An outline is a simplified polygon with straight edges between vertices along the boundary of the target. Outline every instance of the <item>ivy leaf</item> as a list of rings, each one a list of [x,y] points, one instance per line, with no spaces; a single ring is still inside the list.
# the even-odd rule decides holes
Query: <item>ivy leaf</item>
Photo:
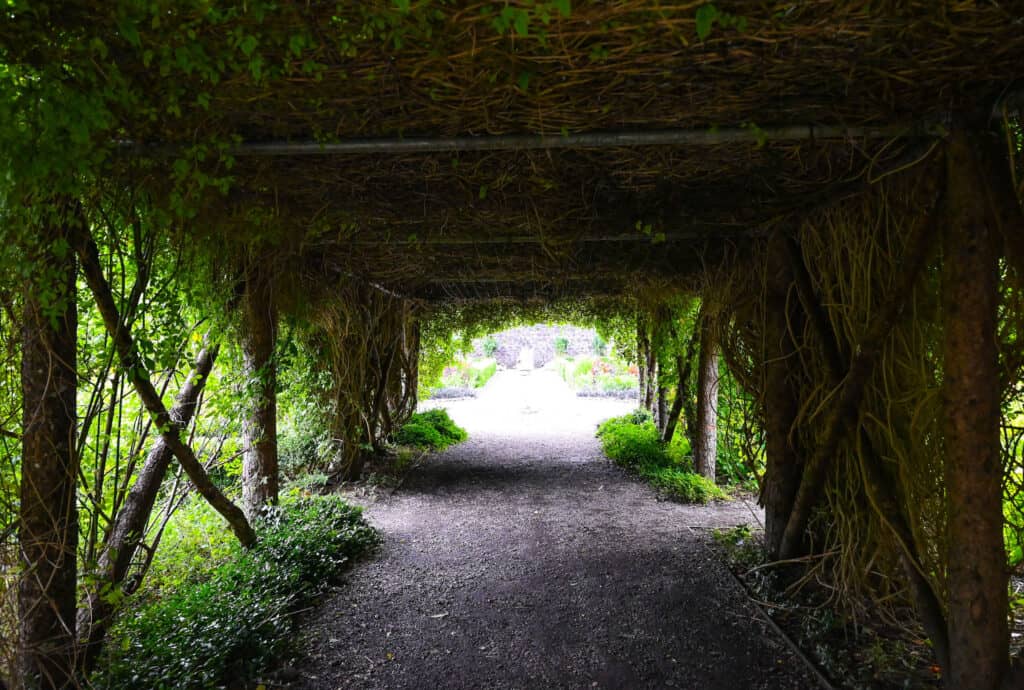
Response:
[[[130,44],[136,47],[140,46],[140,39],[138,31],[134,21],[128,18],[120,18],[118,21],[118,27],[119,31],[123,37]]]
[[[257,38],[253,35],[249,35],[239,44],[239,48],[246,57],[251,56],[258,44]]]
[[[696,13],[696,31],[699,39],[703,41],[710,35],[713,24],[720,14],[714,5],[709,3],[701,6]]]
[[[529,23],[529,14],[525,11],[519,11],[514,20],[514,29],[517,34],[523,37],[527,36]]]

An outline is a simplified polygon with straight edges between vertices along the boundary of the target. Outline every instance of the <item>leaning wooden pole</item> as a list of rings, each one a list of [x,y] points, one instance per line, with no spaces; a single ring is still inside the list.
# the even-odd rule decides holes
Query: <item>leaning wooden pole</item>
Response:
[[[61,216],[69,212],[68,202],[60,202],[51,211],[56,217],[45,223],[28,253],[34,269],[24,297],[21,380],[22,386],[23,422],[19,522],[18,532],[22,571],[18,591],[18,651],[16,684],[31,689],[65,688],[74,684],[78,527],[76,487],[79,458],[76,451],[77,336],[76,267],[73,255],[57,252],[57,246],[65,245],[70,232],[66,224],[81,221]]]
[[[199,494],[225,518],[242,545],[248,547],[255,543],[257,537],[243,511],[230,501],[210,479],[191,447],[181,439],[180,431],[162,401],[140,361],[132,335],[124,328],[109,285],[104,277],[97,247],[87,227],[77,229],[73,244],[80,260],[85,277],[118,355],[121,365],[136,391],[143,405],[152,417],[161,437],[174,454]]]
[[[131,565],[141,544],[162,484],[174,454],[161,436],[153,444],[121,508],[107,534],[103,550],[97,563],[95,573],[86,589],[84,601],[78,612],[78,635],[84,647],[84,667],[87,673],[94,668],[101,652],[106,634],[111,624],[115,607],[113,597],[103,595],[122,586],[128,576]],[[181,389],[170,415],[180,430],[184,430],[191,422],[220,348],[214,344],[203,348],[197,356],[192,369]]]
[[[948,564],[950,667],[946,675],[947,687],[977,690],[997,690],[1008,670],[1008,583],[1003,539],[1002,486],[999,427],[1000,419],[1000,392],[996,332],[998,297],[998,270],[997,230],[985,203],[986,194],[976,155],[977,142],[962,131],[952,132],[947,147],[947,189],[949,213],[943,240],[942,303],[945,317],[943,343],[943,383],[942,392],[945,439],[945,473],[948,519]]]

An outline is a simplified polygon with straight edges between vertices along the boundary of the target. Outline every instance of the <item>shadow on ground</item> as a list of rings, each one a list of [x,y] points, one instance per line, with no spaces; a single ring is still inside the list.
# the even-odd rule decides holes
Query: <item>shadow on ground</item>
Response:
[[[504,371],[477,400],[446,404],[455,419],[470,430],[470,441],[429,459],[393,496],[368,506],[367,514],[386,539],[378,555],[352,570],[342,585],[303,621],[302,656],[294,669],[293,689],[376,688],[814,688],[815,683],[785,645],[761,624],[752,605],[724,567],[709,554],[701,528],[754,522],[758,514],[741,502],[704,508],[659,501],[652,490],[628,477],[602,457],[592,431],[599,419],[628,411],[630,403],[575,399],[544,371],[527,377]]]

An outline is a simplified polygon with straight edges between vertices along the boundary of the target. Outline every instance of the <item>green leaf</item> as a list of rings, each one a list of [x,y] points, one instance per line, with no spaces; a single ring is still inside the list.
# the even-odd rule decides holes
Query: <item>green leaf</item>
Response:
[[[532,75],[531,71],[524,71],[519,74],[517,82],[519,87],[524,91],[528,90],[529,85]]]
[[[714,5],[709,3],[702,6],[696,11],[696,31],[699,39],[703,41],[710,35],[713,24],[720,14]]]
[[[409,13],[411,8],[411,0],[395,0],[395,4],[401,13]]]
[[[527,36],[530,18],[528,12],[524,10],[520,10],[517,14],[514,20],[514,29],[517,34],[523,37]]]
[[[239,44],[239,48],[246,57],[251,56],[258,44],[257,38],[253,35],[249,35]]]
[[[482,185],[479,189],[478,195],[479,199],[483,200],[486,199],[488,192],[488,185]]]
[[[571,14],[571,0],[553,0],[553,4],[558,11],[562,16],[568,18]]]

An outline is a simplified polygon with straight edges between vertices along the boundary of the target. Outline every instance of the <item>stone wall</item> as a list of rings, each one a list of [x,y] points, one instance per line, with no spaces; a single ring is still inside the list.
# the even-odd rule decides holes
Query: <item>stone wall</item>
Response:
[[[521,350],[525,347],[532,347],[534,351],[534,367],[541,368],[555,357],[555,339],[562,336],[568,340],[568,354],[573,356],[593,353],[593,343],[596,332],[592,329],[563,325],[538,325],[513,328],[493,335],[499,346],[494,355],[500,366],[513,369],[518,363]],[[484,357],[483,345],[485,338],[474,340],[474,356]]]

